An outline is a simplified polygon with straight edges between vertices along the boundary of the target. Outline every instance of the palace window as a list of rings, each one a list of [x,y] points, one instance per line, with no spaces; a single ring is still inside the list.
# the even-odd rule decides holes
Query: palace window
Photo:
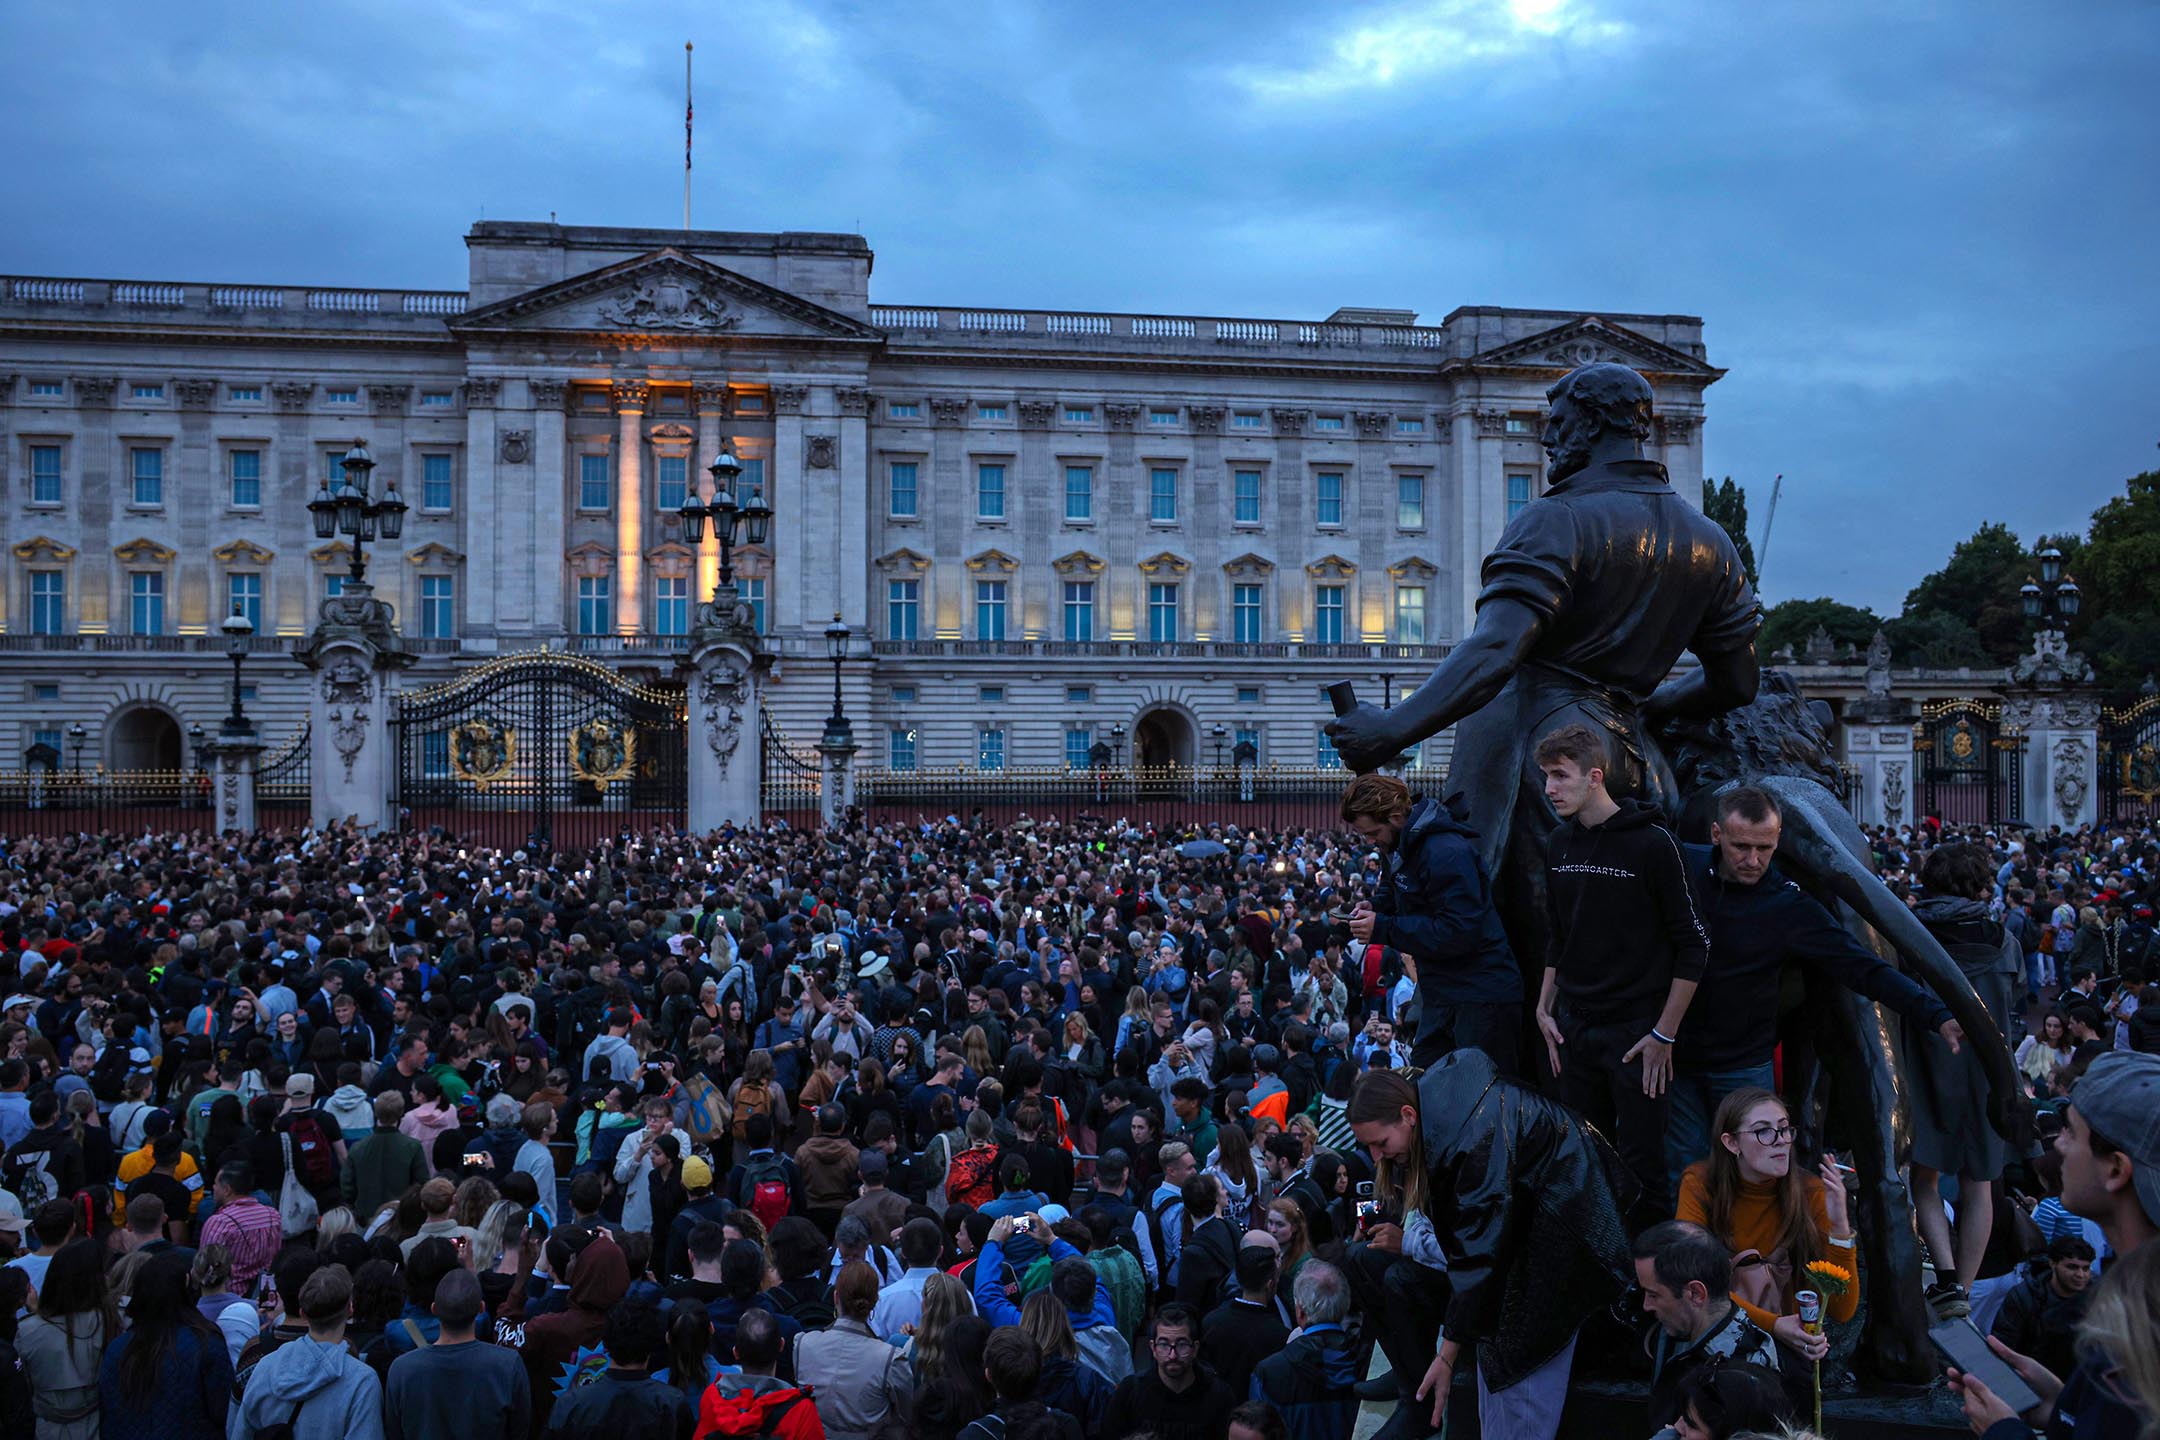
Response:
[[[1094,410],[1090,407],[1067,406],[1064,410],[1064,422],[1071,424],[1093,423],[1095,417]]]
[[[1065,761],[1069,769],[1079,770],[1088,768],[1090,764],[1090,753],[1093,743],[1092,731],[1085,727],[1068,727],[1065,732]]]
[[[684,575],[655,577],[654,592],[654,633],[663,636],[679,636],[687,634],[689,611],[689,577]]]
[[[30,574],[30,628],[33,635],[57,635],[65,633],[66,578],[62,571],[35,571]]]
[[[422,455],[422,510],[439,512],[451,510],[453,501],[453,456],[442,453],[431,453]]]
[[[1234,428],[1243,429],[1262,429],[1264,417],[1259,412],[1236,412],[1233,416],[1232,423]]]
[[[1533,499],[1533,477],[1526,473],[1508,473],[1506,477],[1506,516],[1511,522]]]
[[[980,464],[977,468],[978,483],[977,514],[979,520],[1003,520],[1005,516],[1005,467],[1001,464]]]
[[[977,416],[978,420],[987,421],[1002,421],[1008,419],[1008,411],[1005,405],[978,405]]]
[[[263,577],[258,572],[228,574],[228,594],[225,615],[238,613],[246,618],[258,634],[262,627]]]
[[[577,633],[584,636],[604,636],[613,631],[613,612],[611,576],[578,576],[577,593]]]
[[[131,386],[131,397],[136,400],[149,401],[162,401],[165,397],[165,388],[162,383],[136,383]]]
[[[1422,434],[1426,430],[1425,422],[1422,418],[1408,417],[1398,417],[1396,424],[1396,429],[1399,434]]]
[[[1259,643],[1263,637],[1264,598],[1262,585],[1257,583],[1239,583],[1233,586],[1233,641],[1242,645]]]
[[[1330,430],[1339,431],[1345,428],[1344,416],[1339,415],[1316,415],[1313,420],[1314,430]]]
[[[919,638],[919,617],[921,605],[921,581],[913,579],[895,579],[888,582],[888,638],[895,640],[912,641]]]
[[[608,456],[603,453],[586,453],[579,456],[579,489],[578,508],[582,510],[606,510],[609,505],[611,487],[610,482]]]
[[[255,385],[236,385],[228,387],[228,401],[240,403],[260,402],[263,397],[262,387]]]
[[[455,579],[450,576],[423,576],[420,580],[420,610],[421,634],[424,638],[448,640],[456,636],[455,600]]]
[[[1398,476],[1398,504],[1397,527],[1403,530],[1422,530],[1425,525],[1425,478],[1421,475],[1402,474]]]
[[[1092,517],[1092,488],[1093,468],[1088,466],[1070,465],[1065,468],[1065,520],[1070,521],[1089,521]]]
[[[1178,470],[1159,467],[1150,470],[1150,520],[1155,523],[1175,523],[1178,518]]]
[[[656,505],[662,512],[680,512],[688,497],[688,456],[680,454],[658,456],[656,466]]]
[[[1324,726],[1316,730],[1315,760],[1317,767],[1323,770],[1339,770],[1343,768],[1343,763],[1331,737],[1327,733]]]
[[[1346,588],[1338,583],[1315,586],[1314,640],[1324,644],[1343,644],[1344,631]]]
[[[262,452],[252,449],[237,449],[228,452],[228,471],[230,503],[233,508],[255,509],[261,506],[261,470]]]
[[[1405,644],[1426,644],[1427,591],[1424,586],[1406,585],[1397,588],[1395,598],[1395,621],[1396,641]]]
[[[763,577],[738,578],[738,588],[741,598],[751,607],[753,630],[760,635],[769,633],[767,607],[767,582]]]
[[[915,518],[918,514],[918,470],[916,462],[893,462],[889,467],[889,515],[893,518]]]
[[[1095,586],[1093,581],[1066,581],[1063,585],[1062,607],[1063,615],[1063,637],[1067,642],[1082,643],[1092,642],[1094,638]]]
[[[35,504],[59,504],[62,499],[62,448],[57,445],[32,445],[29,452],[31,476],[31,501]]]
[[[1239,686],[1236,692],[1238,705],[1257,705],[1261,703],[1261,689],[1256,686]]]
[[[1316,475],[1316,522],[1323,527],[1340,527],[1343,522],[1343,474],[1335,472],[1321,472]]]
[[[165,631],[165,576],[160,572],[132,572],[130,576],[130,633],[141,636],[162,635]]]
[[[914,772],[917,768],[917,755],[916,732],[911,728],[896,728],[888,730],[887,768],[895,772]]]
[[[1005,581],[980,579],[975,583],[975,617],[976,639],[983,641],[1003,641],[1006,637],[1007,597],[1007,585]]]
[[[911,419],[920,417],[920,407],[918,402],[889,402],[888,407],[888,417],[896,419]]]
[[[1234,473],[1234,498],[1233,523],[1240,525],[1257,525],[1262,522],[1261,501],[1262,472],[1258,470],[1239,470]]]
[[[132,503],[137,506],[156,507],[163,504],[162,486],[164,453],[162,449],[146,447],[131,448]]]
[[[981,729],[978,733],[978,770],[984,772],[1002,772],[1006,767],[1006,731],[1001,727],[992,726]]]
[[[29,395],[38,398],[55,398],[64,396],[65,390],[64,382],[51,380],[33,380],[29,387]]]
[[[1148,587],[1149,636],[1150,642],[1163,643],[1176,642],[1179,637],[1179,586],[1173,582],[1151,582]]]

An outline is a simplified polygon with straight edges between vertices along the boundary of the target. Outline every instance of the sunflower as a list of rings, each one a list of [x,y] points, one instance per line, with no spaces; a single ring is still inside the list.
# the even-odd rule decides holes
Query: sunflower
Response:
[[[1840,1297],[1852,1288],[1854,1278],[1852,1272],[1828,1260],[1818,1260],[1809,1263],[1804,1269],[1820,1293],[1827,1299]]]

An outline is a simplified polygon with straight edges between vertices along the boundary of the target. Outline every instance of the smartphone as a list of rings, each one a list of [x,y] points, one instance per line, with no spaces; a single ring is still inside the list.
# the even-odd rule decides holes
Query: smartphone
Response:
[[[2040,1404],[2040,1397],[2004,1361],[1994,1354],[1977,1328],[1968,1319],[1953,1319],[1931,1327],[1928,1332],[1929,1339],[1945,1363],[1980,1380],[2017,1414],[2022,1415]]]
[[[1349,681],[1339,681],[1322,687],[1324,695],[1331,706],[1334,714],[1339,716],[1347,714],[1356,708],[1357,703],[1354,696],[1354,684]]]
[[[1373,1199],[1375,1192],[1375,1182],[1371,1180],[1364,1180],[1356,1183],[1355,1190],[1355,1197],[1361,1201]]]
[[[488,1157],[484,1155],[466,1155],[462,1157],[463,1166],[470,1167],[487,1164]]]

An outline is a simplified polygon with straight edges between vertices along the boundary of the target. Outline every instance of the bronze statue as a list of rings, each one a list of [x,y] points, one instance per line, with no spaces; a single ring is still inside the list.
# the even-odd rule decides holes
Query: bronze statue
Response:
[[[1662,465],[1642,458],[1653,396],[1643,377],[1623,366],[1596,363],[1573,371],[1552,386],[1543,438],[1552,477],[1548,493],[1513,519],[1484,563],[1475,627],[1412,697],[1389,710],[1360,706],[1327,727],[1347,765],[1366,772],[1453,723],[1458,728],[1445,798],[1476,825],[1510,942],[1524,958],[1548,953],[1543,841],[1557,824],[1531,756],[1539,739],[1568,724],[1589,723],[1609,736],[1611,792],[1661,803],[1684,839],[1704,839],[1715,793],[1731,783],[1762,783],[1776,795],[1786,818],[1780,865],[1886,955],[1894,951],[1949,1007],[1989,1069],[1995,1128],[2015,1141],[2027,1133],[2007,1045],[1954,962],[1872,872],[1861,832],[1831,788],[1837,781],[1827,737],[1787,676],[1762,677],[1753,645],[1761,611],[1729,537],[1672,489]],[[1821,1146],[1824,1120],[1857,1160],[1873,1358],[1885,1377],[1919,1382],[1934,1376],[1908,1197],[1899,1169],[1907,1143],[1896,1026],[1882,1023],[1869,1003],[1834,985],[1789,1017],[1787,1091],[1814,1147]],[[1525,1016],[1533,1009],[1539,965],[1527,959]],[[1698,664],[1674,676],[1683,650]]]

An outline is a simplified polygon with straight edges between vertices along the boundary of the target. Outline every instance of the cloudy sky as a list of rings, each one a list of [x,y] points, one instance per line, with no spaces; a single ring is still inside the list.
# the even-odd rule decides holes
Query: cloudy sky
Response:
[[[2132,472],[2156,466],[2160,184],[2160,8],[2148,3],[1645,0],[1426,0],[1365,4],[1110,4],[468,3],[108,4],[0,9],[0,113],[11,136],[0,272],[126,278],[462,287],[464,228],[481,217],[605,224],[679,224],[683,40],[698,44],[696,223],[733,229],[860,229],[877,249],[879,300],[1317,318],[1344,304],[1414,307],[1432,322],[1461,303],[1700,314],[1725,379],[1709,393],[1708,468],[1748,487],[1759,537],[1773,473],[1787,476],[1764,580],[1769,599],[1825,593],[1886,608],[1981,520],[2005,519],[2025,534],[2076,526]]]

